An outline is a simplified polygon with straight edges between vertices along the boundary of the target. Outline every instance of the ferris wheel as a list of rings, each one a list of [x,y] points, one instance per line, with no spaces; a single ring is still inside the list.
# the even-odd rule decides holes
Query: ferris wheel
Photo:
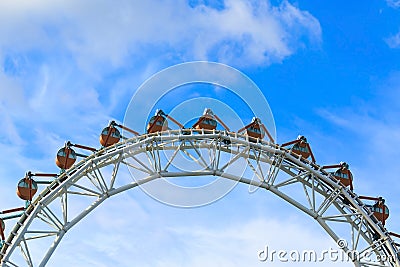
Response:
[[[275,143],[267,129],[259,118],[255,118],[246,126],[236,132],[232,132],[224,122],[210,109],[206,109],[196,122],[190,127],[186,128],[171,116],[159,109],[147,124],[147,133],[141,134],[113,121],[100,134],[100,149],[67,142],[57,153],[56,164],[61,170],[60,174],[38,173],[29,173],[18,183],[17,195],[26,202],[26,206],[3,211],[0,227],[1,240],[0,266],[45,266],[66,233],[107,199],[122,192],[140,186],[146,185],[150,188],[156,181],[167,180],[173,177],[186,177],[211,176],[238,183],[248,184],[255,189],[269,191],[314,219],[333,240],[341,244],[340,248],[347,252],[357,252],[353,259],[354,266],[400,266],[400,245],[394,240],[400,236],[385,229],[385,222],[389,215],[389,210],[383,198],[359,196],[353,191],[353,176],[347,163],[322,166],[317,164],[310,145],[303,135],[294,140],[280,145]],[[120,178],[121,168],[124,164],[132,170],[135,180],[126,181]],[[174,168],[175,163],[179,160],[179,152],[193,163],[185,165],[185,169]],[[36,242],[46,239],[48,245],[41,253],[32,252]],[[88,206],[78,208],[70,204],[73,198],[87,199]],[[5,229],[4,220],[18,218],[14,227],[10,230]],[[180,128],[172,131],[168,126],[169,120]],[[236,165],[243,166],[246,170],[239,172]],[[44,189],[36,196],[40,185],[45,185]],[[224,129],[217,129],[218,122]],[[124,133],[132,135],[129,139]],[[77,162],[78,157],[84,158]],[[327,169],[335,170],[328,173]]]

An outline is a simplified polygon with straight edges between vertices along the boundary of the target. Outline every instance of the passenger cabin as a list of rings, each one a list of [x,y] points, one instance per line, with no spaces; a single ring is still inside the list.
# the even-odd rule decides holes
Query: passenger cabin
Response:
[[[311,150],[311,148],[305,137],[301,135],[299,135],[296,140],[285,143],[281,145],[282,147],[291,146],[290,150],[295,154],[299,155],[302,157],[307,159],[307,158],[311,156],[312,162],[315,163],[316,161],[314,156]]]
[[[381,197],[375,198],[377,197],[359,196],[360,199],[372,200],[375,201],[375,204],[371,205],[366,205],[372,212],[376,219],[377,219],[382,222],[383,225],[385,225],[385,221],[388,219],[389,215],[389,210],[387,206],[385,204],[385,200]]]
[[[302,156],[302,157],[307,158],[311,155],[311,154],[307,141],[301,141],[301,142],[294,144],[291,150],[295,153]]]
[[[214,130],[217,128],[217,121],[213,118],[207,115],[204,115],[199,118],[198,122],[196,122],[193,128],[195,129],[199,129]]]
[[[210,108],[205,108],[203,114],[198,120],[194,125],[193,123],[192,129],[201,130],[201,129],[210,130],[215,130],[217,127],[219,122],[225,130],[229,132],[230,131],[227,125],[215,114],[213,112]]]
[[[56,164],[59,168],[64,169],[69,169],[75,162],[77,158],[77,156],[75,152],[72,148],[68,147],[62,147],[57,153],[56,160]]]
[[[239,130],[239,132],[240,132],[245,129],[246,129],[246,135],[255,139],[259,138],[260,139],[264,138],[266,131],[267,131],[264,125],[262,124],[260,119],[255,117],[254,116],[250,124]],[[268,134],[270,138],[271,138],[269,134]]]
[[[332,173],[333,176],[338,180],[345,186],[350,186],[351,190],[353,186],[352,185],[353,178],[352,174],[349,169],[345,169],[341,168]]]
[[[194,129],[198,129],[215,130],[217,127],[217,120],[214,115],[211,109],[210,108],[206,108],[203,113],[203,114],[198,120],[192,127]]]
[[[274,143],[274,139],[273,138],[259,118],[255,117],[253,117],[252,122],[239,130],[238,129],[238,133],[243,133],[241,132],[245,131],[245,135],[249,136],[249,141],[254,142],[258,141],[256,140],[258,139],[263,139],[267,133],[267,135],[270,140],[270,141]]]
[[[340,164],[323,166],[322,169],[331,169],[336,168],[336,171],[330,173],[336,180],[340,181],[341,184],[346,187],[350,187],[350,190],[353,190],[353,177],[351,172],[349,169],[349,165],[345,162],[341,161],[343,162],[338,163]]]
[[[17,194],[21,199],[31,201],[33,196],[35,195],[38,189],[38,185],[37,184],[33,179],[25,177],[18,182],[17,189]]]
[[[247,135],[254,138],[258,138],[262,139],[264,136],[264,135],[260,126],[260,125],[255,124],[247,128],[246,131]]]
[[[389,210],[387,206],[382,203],[380,204],[377,203],[373,205],[368,205],[368,206],[371,210],[376,218],[384,224],[386,223],[384,222],[388,219],[389,215]]]
[[[121,134],[119,130],[113,126],[109,126],[105,128],[104,128],[100,136],[100,143],[103,147],[107,147],[119,142],[121,138]]]
[[[155,116],[151,117],[151,118],[147,126],[147,133],[151,133],[168,130],[168,122],[164,116],[158,112]]]

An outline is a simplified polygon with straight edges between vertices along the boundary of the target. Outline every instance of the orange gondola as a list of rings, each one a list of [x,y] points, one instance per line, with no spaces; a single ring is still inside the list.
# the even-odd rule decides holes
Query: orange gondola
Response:
[[[372,211],[373,211],[374,215],[378,220],[383,222],[387,220],[389,216],[389,210],[387,206],[385,205],[375,204],[371,206],[370,207]]]
[[[217,125],[217,121],[211,117],[207,116],[201,116],[199,120],[194,126],[193,128],[196,129],[201,129],[212,130],[216,129]]]
[[[153,116],[150,120],[147,127],[147,132],[150,133],[169,130],[168,129],[168,122],[165,117],[159,116]]]
[[[266,128],[259,118],[255,117],[254,116],[250,124],[247,125],[239,130],[238,129],[238,133],[243,132],[245,129],[246,131],[246,135],[249,135],[247,136],[252,137],[248,140],[253,141],[259,138],[259,139],[263,139],[266,133],[271,142],[274,142],[274,140],[267,129]]]
[[[32,178],[28,177],[25,177],[19,181],[17,188],[17,194],[21,199],[31,201],[33,197],[36,193],[38,189],[38,185],[37,184]]]
[[[100,143],[103,147],[107,147],[115,144],[119,142],[122,137],[121,132],[115,127],[119,127],[122,129],[132,133],[137,136],[140,134],[122,125],[118,124],[114,121],[111,121],[108,127],[104,128],[101,134],[99,139]]]
[[[310,146],[307,140],[304,136],[299,135],[297,139],[293,141],[289,142],[286,143],[281,145],[283,147],[291,145],[294,145],[291,147],[291,151],[298,155],[300,155],[304,158],[307,158],[311,156],[313,162],[315,163],[315,158],[313,154]]]
[[[311,151],[307,142],[305,138],[300,142],[293,145],[292,150],[294,153],[299,154],[305,158],[307,158],[311,155]]]
[[[65,170],[71,168],[73,164],[74,164],[77,158],[77,156],[84,157],[88,157],[85,155],[79,154],[74,151],[71,147],[75,147],[87,150],[94,152],[97,151],[95,148],[93,148],[77,144],[72,144],[72,143],[68,141],[63,148],[59,149],[57,153],[56,160],[56,165],[60,168]]]
[[[181,128],[183,128],[183,125],[181,124],[173,118],[165,113],[161,110],[156,110],[156,111],[155,115],[151,117],[147,125],[147,133],[152,133],[169,130],[168,129],[168,123],[167,118],[171,120]]]
[[[376,218],[377,219],[382,222],[383,225],[385,225],[385,221],[388,219],[389,215],[389,210],[387,206],[385,205],[385,201],[382,197],[374,198],[376,197],[359,196],[360,199],[372,200],[376,202],[372,205],[366,205],[373,213],[373,214]]]
[[[59,168],[63,169],[67,169],[71,168],[74,163],[76,162],[77,156],[75,151],[71,148],[67,146],[66,146],[62,148],[57,152],[56,160],[56,164]]]
[[[100,144],[105,147],[107,147],[119,142],[121,138],[121,134],[119,130],[113,126],[112,127],[111,125],[105,128],[104,128],[100,136]]]
[[[353,190],[353,176],[350,170],[349,171],[349,166],[348,164],[344,162],[339,162],[341,163],[337,165],[333,165],[323,166],[322,169],[337,168],[338,168],[336,171],[331,173],[334,177],[335,178],[340,181],[343,185],[350,188],[350,190]]]
[[[57,174],[47,173],[33,173],[29,171],[25,174],[27,175],[19,181],[17,187],[17,194],[21,199],[29,201],[32,201],[33,196],[35,195],[38,189],[38,183],[46,184],[50,184],[52,182],[50,181],[43,181],[37,182],[31,177],[38,177],[36,176],[47,177],[57,177]]]
[[[160,114],[156,114],[155,116],[151,117],[147,126],[147,132],[150,133],[169,130],[168,129],[168,122],[165,117]]]
[[[198,120],[192,127],[193,129],[197,129],[214,130],[217,128],[217,120],[223,126],[226,131],[230,131],[226,124],[215,114],[213,112],[210,108],[206,108],[203,113],[203,114]]]

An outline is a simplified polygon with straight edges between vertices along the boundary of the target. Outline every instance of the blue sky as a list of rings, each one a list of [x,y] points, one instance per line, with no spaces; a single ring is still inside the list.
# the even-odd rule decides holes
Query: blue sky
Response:
[[[348,162],[355,177],[355,190],[359,195],[384,196],[392,213],[387,225],[390,230],[400,232],[400,225],[397,219],[400,213],[399,189],[400,123],[400,2],[395,0],[347,1],[314,1],[310,0],[288,1],[269,0],[183,1],[166,0],[132,1],[77,1],[20,0],[0,2],[0,140],[1,209],[22,205],[15,195],[15,185],[26,171],[58,172],[54,162],[55,153],[65,140],[97,147],[99,131],[113,118],[122,121],[130,99],[140,85],[150,76],[168,66],[194,60],[207,60],[225,63],[245,73],[259,86],[268,101],[274,115],[279,143],[295,139],[300,133],[308,137],[319,164],[332,164],[342,161]],[[111,200],[71,231],[55,254],[52,263],[58,266],[70,265],[127,266],[134,260],[141,266],[261,266],[265,264],[257,261],[256,252],[267,244],[279,249],[310,249],[335,245],[312,220],[270,194],[248,194],[247,188],[239,186],[228,196],[212,205],[195,209],[178,209],[160,204],[137,189]],[[63,255],[75,255],[61,264]]]

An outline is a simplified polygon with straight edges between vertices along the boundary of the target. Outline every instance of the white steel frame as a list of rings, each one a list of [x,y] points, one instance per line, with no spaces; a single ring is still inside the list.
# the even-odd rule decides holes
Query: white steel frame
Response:
[[[362,257],[354,258],[354,266],[400,266],[400,249],[391,237],[384,226],[374,216],[370,209],[360,200],[356,194],[344,186],[330,174],[317,165],[277,145],[261,140],[249,140],[247,136],[223,131],[203,131],[188,129],[181,129],[143,135],[129,139],[99,151],[79,162],[60,176],[44,190],[38,196],[25,211],[9,235],[0,252],[0,266],[45,266],[65,233],[109,197],[159,178],[186,176],[212,175],[251,185],[254,189],[264,189],[273,193],[316,220],[334,241],[344,238],[349,244],[342,249],[349,252],[357,251],[359,255],[374,254],[375,261]],[[147,176],[139,180],[115,187],[121,163],[144,173]],[[169,170],[180,150],[198,163],[200,170],[186,171]],[[70,217],[68,200],[71,195],[94,199],[91,205],[82,210],[76,216]],[[239,159],[244,159],[254,175],[253,177],[242,177],[230,172],[228,167]],[[30,248],[31,243],[44,238],[51,238],[52,244],[43,255],[32,255]],[[348,234],[339,236],[336,232],[338,225],[348,225]],[[160,160],[160,153],[163,149],[173,151],[166,162]],[[298,186],[300,194],[289,195],[284,188]],[[34,221],[45,222],[47,229],[35,229]],[[50,206],[57,202],[63,212],[58,213]],[[102,169],[107,166],[111,166],[113,170],[107,176]],[[222,160],[221,154],[231,155],[227,162]],[[79,181],[85,180],[93,186],[83,186]],[[208,151],[207,155],[199,154],[200,149]],[[148,159],[143,161],[139,155]]]

